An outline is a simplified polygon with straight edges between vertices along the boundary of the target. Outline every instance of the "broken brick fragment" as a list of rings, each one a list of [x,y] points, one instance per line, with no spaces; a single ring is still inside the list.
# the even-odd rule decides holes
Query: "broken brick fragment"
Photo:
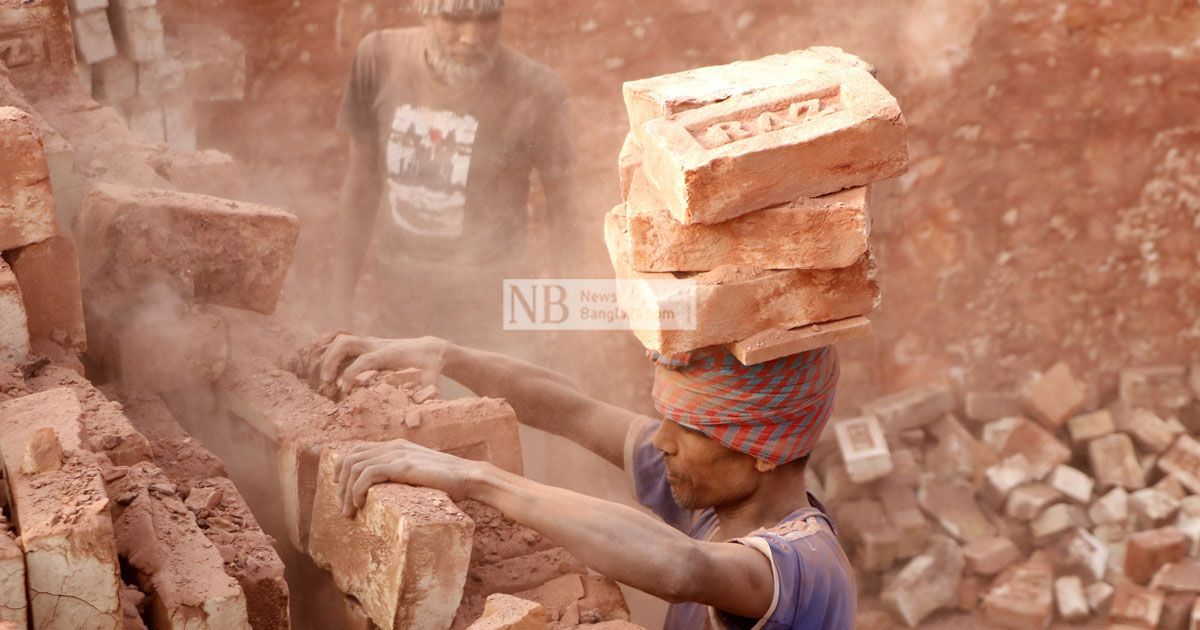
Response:
[[[1059,362],[1038,379],[1029,385],[1027,393],[1027,405],[1034,417],[1052,430],[1060,428],[1068,419],[1081,411],[1086,400],[1087,388],[1085,384],[1075,378],[1069,365]]]

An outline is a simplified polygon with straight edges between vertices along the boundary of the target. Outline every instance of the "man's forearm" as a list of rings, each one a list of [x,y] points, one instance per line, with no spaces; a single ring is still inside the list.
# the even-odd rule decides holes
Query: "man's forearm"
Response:
[[[510,356],[460,346],[448,342],[444,352],[442,374],[462,384],[480,396],[502,398],[510,404],[525,423],[543,430],[553,432],[551,418],[570,411],[574,401],[583,395],[574,383],[563,375]]]
[[[623,447],[635,414],[591,398],[565,376],[509,356],[461,347],[447,342],[443,355],[442,374],[464,385],[479,395],[505,399],[512,407],[523,424],[566,438],[584,447],[618,467],[623,467]]]
[[[589,567],[613,579],[670,601],[682,601],[692,596],[694,575],[690,575],[700,552],[699,543],[657,519],[632,508],[534,482],[487,465],[481,465],[481,474],[470,486],[470,497],[493,506],[514,520],[541,533],[565,548]]]

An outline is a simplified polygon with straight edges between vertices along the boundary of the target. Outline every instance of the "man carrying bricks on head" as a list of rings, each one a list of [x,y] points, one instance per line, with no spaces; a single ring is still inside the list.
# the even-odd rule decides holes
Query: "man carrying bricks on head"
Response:
[[[831,346],[747,367],[722,350],[708,349],[674,361],[656,355],[655,406],[663,418],[660,422],[588,397],[564,377],[510,357],[469,349],[439,339],[379,340],[344,335],[335,339],[319,361],[322,380],[348,390],[363,371],[419,367],[429,380],[441,373],[481,395],[506,399],[524,424],[571,439],[630,473],[638,501],[653,510],[661,520],[627,507],[533,482],[485,463],[468,461],[402,441],[360,446],[338,463],[343,505],[349,516],[362,506],[371,484],[394,482],[442,489],[456,500],[472,498],[493,506],[565,547],[590,567],[611,578],[673,602],[666,625],[669,630],[701,630],[707,628],[852,629],[857,598],[852,573],[826,509],[804,488],[806,462],[830,414],[838,376],[837,353]]]
[[[373,32],[361,41],[354,61],[338,124],[351,138],[350,163],[342,194],[337,271],[337,316],[349,317],[363,267],[367,266],[370,325],[398,335],[433,334],[489,345],[502,323],[501,282],[506,277],[528,277],[541,266],[530,252],[543,255],[573,247],[571,236],[574,155],[567,91],[558,77],[546,67],[499,42],[504,0],[414,0],[426,23],[423,27]],[[536,170],[546,196],[544,223],[550,243],[534,243],[530,220],[531,174]],[[374,252],[367,265],[368,248]]]

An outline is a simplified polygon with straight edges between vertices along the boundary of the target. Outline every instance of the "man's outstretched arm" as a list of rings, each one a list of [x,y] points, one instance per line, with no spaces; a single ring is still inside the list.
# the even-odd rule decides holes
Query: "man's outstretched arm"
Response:
[[[340,335],[334,340],[322,355],[320,372],[323,383],[339,384],[343,392],[348,391],[359,374],[371,370],[417,368],[425,372],[425,381],[432,384],[439,373],[460,383],[478,395],[505,399],[513,408],[521,423],[570,439],[619,467],[623,467],[624,442],[630,428],[639,415],[590,397],[565,376],[509,356],[463,347],[444,340],[430,337],[417,339],[389,340]]]
[[[733,615],[755,619],[767,614],[774,596],[774,575],[770,561],[759,552],[741,544],[698,542],[653,517],[621,505],[537,483],[482,462],[469,461],[403,441],[361,446],[342,458],[338,465],[344,511],[351,516],[361,507],[372,484],[389,482],[404,483],[444,490],[455,500],[475,499],[499,509],[511,519],[538,531],[562,546],[588,566],[613,579],[672,602],[698,602]]]

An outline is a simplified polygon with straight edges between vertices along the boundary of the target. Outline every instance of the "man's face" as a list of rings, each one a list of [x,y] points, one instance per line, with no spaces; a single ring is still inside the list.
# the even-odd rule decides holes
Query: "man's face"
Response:
[[[702,433],[684,427],[670,420],[664,420],[654,437],[653,443],[664,455],[672,494],[679,505],[692,510],[731,505],[743,500],[757,489],[761,476],[752,457],[727,448]]]
[[[501,33],[501,13],[487,15],[465,14],[441,14],[428,19],[441,63],[451,66],[456,72],[476,75],[480,77],[491,69],[496,57]]]

